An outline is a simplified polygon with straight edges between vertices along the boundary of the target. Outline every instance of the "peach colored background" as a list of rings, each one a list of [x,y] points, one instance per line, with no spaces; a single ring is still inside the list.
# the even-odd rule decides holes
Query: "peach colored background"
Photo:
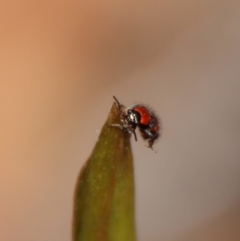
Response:
[[[113,100],[112,95],[116,95],[123,104],[128,105],[138,101],[148,103],[161,115],[163,126],[163,135],[155,147],[157,154],[146,148],[141,140],[132,143],[135,159],[136,185],[136,216],[139,241],[236,241],[240,240],[240,53],[240,0],[182,1],[124,1],[48,1],[9,1],[3,0],[0,4],[0,205],[0,240],[9,241],[21,240],[25,241],[70,240],[73,190],[78,172],[90,153]]]

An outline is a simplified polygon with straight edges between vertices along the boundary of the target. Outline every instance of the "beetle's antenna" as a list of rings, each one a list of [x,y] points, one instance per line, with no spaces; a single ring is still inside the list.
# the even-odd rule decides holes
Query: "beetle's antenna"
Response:
[[[113,97],[117,104],[120,110],[122,106],[123,107],[125,108],[125,106],[121,104],[120,103],[118,100],[114,95]]]

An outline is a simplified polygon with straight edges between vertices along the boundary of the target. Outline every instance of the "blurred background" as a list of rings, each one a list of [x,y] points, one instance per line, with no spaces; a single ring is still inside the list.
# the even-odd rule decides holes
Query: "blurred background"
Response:
[[[10,1],[2,0],[0,4],[0,144],[0,240],[10,241],[17,240],[52,240],[65,241],[71,239],[72,199],[76,178],[83,164],[90,154],[113,101],[113,94],[126,106],[140,101],[151,105],[160,116],[163,124],[162,138],[155,144],[156,154],[146,147],[141,139],[136,143],[132,137],[132,145],[135,159],[136,197],[136,220],[139,241],[226,241],[240,241],[240,44],[240,0],[180,1],[176,0],[103,1],[29,1]]]

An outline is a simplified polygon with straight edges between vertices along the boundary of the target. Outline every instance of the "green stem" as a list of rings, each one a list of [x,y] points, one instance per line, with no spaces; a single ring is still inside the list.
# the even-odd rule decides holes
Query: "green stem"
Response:
[[[120,124],[120,112],[115,102],[111,109],[107,120],[102,129],[98,140],[91,155],[81,171],[77,181],[74,200],[73,227],[73,241],[135,241],[134,204],[134,183],[133,160],[130,142],[130,135],[119,128],[111,126],[111,124]]]

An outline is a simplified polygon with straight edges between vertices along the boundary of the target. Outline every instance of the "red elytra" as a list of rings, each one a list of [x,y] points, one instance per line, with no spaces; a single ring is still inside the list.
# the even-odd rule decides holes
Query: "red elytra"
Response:
[[[136,110],[141,116],[140,121],[140,123],[144,125],[148,125],[151,119],[151,116],[148,110],[145,106],[138,106],[138,105],[132,109]]]

